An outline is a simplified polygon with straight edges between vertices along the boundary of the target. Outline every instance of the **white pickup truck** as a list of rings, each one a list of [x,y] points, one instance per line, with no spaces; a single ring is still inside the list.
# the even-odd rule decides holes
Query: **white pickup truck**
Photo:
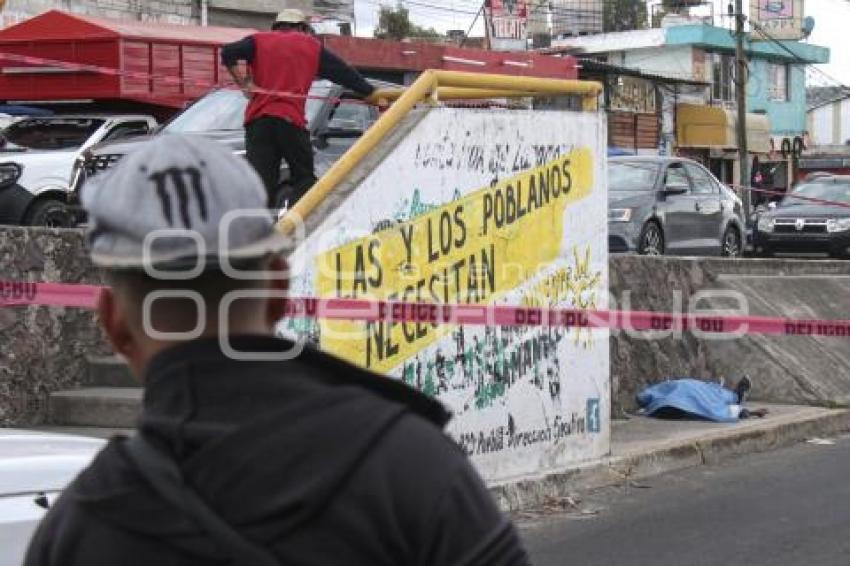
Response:
[[[71,174],[76,160],[84,151],[98,143],[151,133],[158,124],[153,117],[142,115],[96,115],[92,114],[28,118],[14,123],[4,130],[0,139],[0,224],[25,225],[55,227],[68,227],[74,225],[74,217],[67,205]]]

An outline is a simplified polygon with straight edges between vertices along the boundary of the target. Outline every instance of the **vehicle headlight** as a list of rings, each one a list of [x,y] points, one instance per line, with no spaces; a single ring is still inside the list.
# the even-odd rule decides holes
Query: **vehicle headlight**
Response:
[[[632,215],[632,209],[627,208],[625,209],[609,209],[608,214],[608,218],[609,222],[630,222]]]
[[[774,231],[775,219],[771,218],[765,218],[763,217],[758,219],[757,230],[761,232],[770,233]]]
[[[15,163],[4,163],[0,165],[0,187],[5,188],[15,184],[19,179],[22,173],[22,167]]]
[[[832,233],[850,231],[850,218],[842,218],[840,219],[831,219],[827,221],[827,232]]]

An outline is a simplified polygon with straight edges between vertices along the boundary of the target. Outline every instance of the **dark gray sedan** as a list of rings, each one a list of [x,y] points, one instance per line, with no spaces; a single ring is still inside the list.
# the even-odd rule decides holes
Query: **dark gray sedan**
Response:
[[[609,251],[614,252],[634,252],[646,255],[703,255],[737,257],[742,254],[744,225],[741,199],[697,162],[683,158],[653,157],[613,157],[609,159],[608,173],[609,193]]]

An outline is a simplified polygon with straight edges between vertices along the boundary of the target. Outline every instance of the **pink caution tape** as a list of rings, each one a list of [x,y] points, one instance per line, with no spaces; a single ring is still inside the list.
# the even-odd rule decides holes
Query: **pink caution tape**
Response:
[[[818,204],[841,207],[842,208],[850,208],[850,203],[844,202],[834,201],[801,195],[793,192],[787,192],[768,189],[762,189],[751,187],[747,187],[736,185],[732,185],[731,188],[774,196],[779,196],[811,203]]]
[[[223,85],[204,80],[189,79],[167,75],[122,70],[115,68],[77,63],[9,53],[0,53],[0,60],[38,67],[48,67],[83,73],[89,73],[128,78],[146,81],[154,81],[169,85],[183,85],[203,89],[211,89]],[[257,87],[251,87],[251,93],[262,94],[285,98],[328,100],[334,102],[339,102],[343,100],[347,103],[364,104],[371,104],[365,101],[357,99],[311,95],[264,89]]]
[[[693,314],[629,311],[581,310],[560,308],[546,309],[500,305],[467,305],[416,303],[347,299],[288,298],[286,304],[286,315],[290,318],[397,323],[456,324],[497,326],[530,326],[576,328],[603,328],[636,331],[695,331],[708,334],[731,334],[813,336],[840,338],[850,338],[850,320],[818,320],[747,316],[704,316]],[[0,281],[0,307],[39,306],[94,308],[103,287],[87,285]]]
[[[96,307],[99,295],[103,288],[98,286],[75,284],[49,283],[17,282],[0,280],[0,307],[36,305],[92,309]]]

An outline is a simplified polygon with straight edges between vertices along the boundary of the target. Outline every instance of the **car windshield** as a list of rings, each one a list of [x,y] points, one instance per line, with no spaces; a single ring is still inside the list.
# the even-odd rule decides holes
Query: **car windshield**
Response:
[[[620,161],[616,162],[609,162],[608,171],[609,191],[644,191],[651,190],[655,187],[659,166],[657,163],[650,163]]]
[[[803,199],[793,198],[796,196],[811,198],[850,204],[850,182],[815,182],[804,184],[800,186],[790,195],[786,196],[782,203],[785,206],[806,204],[810,202]]]
[[[88,118],[32,118],[19,121],[9,126],[3,133],[3,137],[6,143],[29,149],[40,150],[64,150],[80,148],[106,121],[102,119]]]
[[[233,89],[220,89],[206,95],[184,111],[165,127],[165,131],[172,133],[194,133],[214,131],[238,131],[243,129],[244,117],[247,100],[241,91]],[[330,92],[331,84],[325,81],[318,81],[313,83],[306,104],[306,116],[309,123],[315,118],[322,106],[323,100]]]

